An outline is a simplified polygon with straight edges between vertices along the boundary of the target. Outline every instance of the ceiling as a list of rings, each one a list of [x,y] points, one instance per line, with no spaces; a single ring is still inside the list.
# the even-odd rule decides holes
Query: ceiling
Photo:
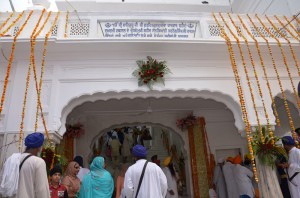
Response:
[[[227,109],[223,103],[217,102],[211,99],[193,98],[153,98],[137,98],[131,99],[127,98],[123,99],[111,99],[107,101],[99,100],[95,102],[87,102],[77,107],[70,113],[69,118],[78,115],[111,115],[120,114],[137,115],[145,113],[155,113],[159,112],[164,113],[188,113],[193,111],[195,112],[203,110],[212,110]]]

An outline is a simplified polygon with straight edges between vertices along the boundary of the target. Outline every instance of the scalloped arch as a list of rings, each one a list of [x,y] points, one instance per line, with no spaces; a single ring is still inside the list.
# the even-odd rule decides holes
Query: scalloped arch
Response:
[[[104,92],[88,93],[84,93],[78,96],[71,98],[64,106],[60,112],[61,112],[60,122],[60,126],[58,131],[61,136],[65,133],[65,126],[67,117],[75,107],[79,106],[86,102],[94,102],[98,100],[106,101],[110,99],[122,99],[126,98],[133,99],[138,97],[141,98],[146,98],[150,97],[159,98],[163,97],[172,98],[176,97],[179,98],[195,98],[212,99],[216,101],[224,104],[232,111],[235,121],[235,125],[239,132],[244,130],[244,124],[243,120],[240,106],[233,96],[223,93],[219,91],[205,90],[164,90],[160,91],[156,90],[148,91],[144,91],[138,90],[140,91],[123,91],[119,92],[115,91]]]

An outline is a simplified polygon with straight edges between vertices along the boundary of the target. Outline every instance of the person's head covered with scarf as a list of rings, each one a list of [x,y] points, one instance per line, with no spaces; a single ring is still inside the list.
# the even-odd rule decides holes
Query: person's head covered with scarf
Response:
[[[94,158],[90,166],[90,173],[84,176],[82,183],[82,185],[80,191],[80,196],[82,193],[85,198],[104,197],[112,197],[112,196],[114,189],[114,183],[113,179],[111,175],[108,171],[105,170],[105,159],[99,156]],[[94,186],[100,186],[100,188],[91,188]]]

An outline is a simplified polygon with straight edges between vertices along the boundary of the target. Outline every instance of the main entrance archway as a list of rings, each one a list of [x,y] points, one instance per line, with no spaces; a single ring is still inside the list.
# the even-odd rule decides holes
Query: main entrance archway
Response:
[[[150,91],[152,92],[123,93],[94,94],[91,96],[83,96],[78,98],[78,101],[74,100],[70,103],[70,106],[66,106],[61,116],[66,119],[62,123],[74,124],[80,121],[84,126],[85,130],[85,134],[75,141],[74,150],[74,154],[84,156],[86,163],[90,156],[95,142],[98,138],[108,131],[115,128],[127,126],[143,125],[163,128],[168,130],[181,141],[186,167],[188,197],[193,197],[190,160],[190,147],[187,131],[181,131],[176,125],[176,120],[183,117],[192,112],[197,116],[205,117],[206,123],[209,146],[213,154],[218,156],[224,157],[224,153],[229,154],[233,150],[238,150],[245,154],[246,146],[246,140],[242,138],[240,132],[243,128],[238,104],[228,96],[220,93],[215,93],[207,91],[197,92],[199,91],[180,91],[176,92],[166,91]],[[63,130],[59,132],[63,135]]]

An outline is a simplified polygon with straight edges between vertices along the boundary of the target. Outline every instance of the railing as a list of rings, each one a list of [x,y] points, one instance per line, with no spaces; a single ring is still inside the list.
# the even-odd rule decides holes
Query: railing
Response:
[[[211,13],[190,14],[188,13],[184,14],[154,13],[143,13],[139,12],[133,13],[114,13],[110,14],[104,13],[77,13],[71,12],[68,14],[62,11],[50,37],[59,39],[82,40],[98,39],[103,40],[148,40],[197,41],[206,41],[223,40],[220,28]],[[253,21],[253,24],[246,15],[240,15],[240,19],[237,14],[229,14],[236,25],[234,25],[227,14],[223,14],[224,22],[218,13],[214,13],[220,25],[228,35],[232,36],[229,32],[228,27],[235,32],[237,36],[241,38],[242,33],[250,42],[252,39],[245,28],[259,41],[261,41],[261,35],[265,36],[272,42],[276,41],[273,36],[277,38],[284,43],[287,38],[291,42],[299,42],[299,20],[288,23],[291,19],[281,16],[275,17],[269,15],[272,25],[265,16],[259,16],[263,24],[253,15],[250,16]],[[22,32],[18,38],[29,39],[32,32],[42,11],[35,11]],[[12,39],[17,33],[29,14],[27,10],[19,21],[14,24],[5,34],[0,37],[0,41],[4,41]],[[0,16],[0,36],[12,23],[18,17],[19,13],[15,13],[4,26],[2,25],[9,17],[11,13],[2,13]],[[45,26],[39,37],[44,37],[51,27],[55,19],[56,13],[52,13],[52,15]],[[47,14],[45,13],[40,25],[43,25]]]

